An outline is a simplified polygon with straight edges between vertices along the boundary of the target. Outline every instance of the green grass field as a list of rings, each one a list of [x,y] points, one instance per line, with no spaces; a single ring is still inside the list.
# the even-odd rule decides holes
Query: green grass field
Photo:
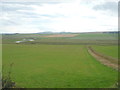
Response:
[[[107,56],[111,56],[111,57],[119,59],[118,58],[120,59],[118,56],[118,46],[112,46],[108,45],[110,46],[93,46],[94,49],[98,52]]]
[[[114,34],[102,33],[94,33],[96,34],[92,33],[87,33],[83,34],[79,34],[78,36],[70,38],[73,39],[87,40],[117,40],[118,38],[118,34]]]
[[[3,75],[7,75],[7,74],[9,70],[9,65],[10,63],[14,63],[13,67],[12,68],[12,74],[11,76],[13,81],[15,81],[17,86],[19,87],[38,88],[86,88],[106,88],[111,87],[117,82],[118,76],[118,72],[114,70],[103,65],[96,60],[88,53],[86,48],[85,45],[50,45],[30,44],[25,44],[27,45],[21,44],[3,44]]]

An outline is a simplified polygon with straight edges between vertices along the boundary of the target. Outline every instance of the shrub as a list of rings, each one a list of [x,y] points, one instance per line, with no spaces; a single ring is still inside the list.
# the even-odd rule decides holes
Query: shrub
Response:
[[[10,65],[10,69],[7,76],[3,76],[2,79],[2,87],[3,89],[8,88],[15,88],[16,87],[15,82],[13,82],[11,78],[11,74],[12,70],[11,72],[13,64],[12,62]]]

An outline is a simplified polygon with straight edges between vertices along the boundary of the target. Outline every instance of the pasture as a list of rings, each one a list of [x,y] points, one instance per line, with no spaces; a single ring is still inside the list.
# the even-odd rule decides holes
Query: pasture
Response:
[[[10,64],[13,63],[12,72],[11,76],[12,80],[16,82],[17,87],[34,88],[107,88],[114,87],[118,80],[118,71],[115,70],[102,64],[98,61],[92,56],[89,53],[86,47],[87,45],[91,45],[98,51],[96,48],[98,47],[102,48],[110,46],[109,47],[109,48],[105,48],[104,54],[110,55],[107,50],[111,47],[111,50],[115,49],[113,57],[117,57],[117,53],[116,48],[117,43],[115,39],[115,35],[109,36],[113,39],[110,40],[106,39],[107,40],[96,39],[94,38],[90,40],[89,39],[89,34],[87,39],[87,34],[86,34],[82,36],[86,38],[78,39],[77,37],[81,38],[78,35],[74,37],[61,38],[48,38],[38,37],[41,35],[9,35],[3,35],[3,39],[2,64],[3,69],[2,71],[4,76],[6,76],[10,69]],[[27,42],[18,44],[15,44],[15,41],[18,40],[24,39],[25,38],[35,38],[35,41],[31,42]],[[104,44],[105,46],[104,47],[100,47],[99,44]],[[93,37],[97,37],[94,34],[93,35]],[[107,45],[107,44],[111,44],[111,46]]]
[[[94,48],[96,51],[101,53],[107,56],[111,56],[111,57],[119,59],[118,58],[120,59],[118,56],[118,46],[113,46],[109,45],[107,46],[94,46]]]

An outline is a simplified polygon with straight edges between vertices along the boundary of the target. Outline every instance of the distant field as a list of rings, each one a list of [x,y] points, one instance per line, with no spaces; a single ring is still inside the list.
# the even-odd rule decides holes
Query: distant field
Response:
[[[52,38],[61,37],[74,37],[80,34],[55,34],[53,35],[46,35],[41,37],[54,37]]]
[[[112,87],[116,82],[118,78],[117,77],[117,71],[116,71],[101,64],[90,55],[84,45],[24,45],[8,44],[4,44],[3,47],[3,75],[7,75],[6,74],[9,70],[9,65],[10,63],[14,63],[13,67],[12,68],[12,79],[16,82],[17,86],[22,87],[27,87],[31,88],[35,87],[39,88],[38,87],[44,88],[46,87],[53,88],[65,88],[69,87],[74,88],[97,88]]]
[[[119,58],[120,60],[120,57],[118,57],[118,46],[93,46],[94,49],[98,52],[105,55],[110,56],[114,58]]]
[[[88,40],[117,40],[118,38],[118,34],[114,34],[102,33],[87,33],[83,34],[80,34],[75,37],[74,37],[70,39],[75,39]]]
[[[31,43],[34,44],[69,44],[67,45],[72,44],[76,44],[74,45],[79,44],[106,44],[117,45],[118,43],[118,34],[114,34],[102,33],[89,33],[81,34],[77,33],[79,34],[61,34],[60,37],[53,37],[54,36],[58,35],[57,36],[59,35],[57,34],[23,34],[7,35],[2,35],[3,37],[3,44],[14,44],[16,41],[28,38],[32,38],[36,40],[35,41]],[[61,37],[61,35],[64,36],[70,36],[68,35],[72,36],[71,35],[75,37]],[[27,45],[27,43],[30,44],[28,43],[32,44],[29,42],[25,42]],[[51,37],[48,37],[49,36]]]

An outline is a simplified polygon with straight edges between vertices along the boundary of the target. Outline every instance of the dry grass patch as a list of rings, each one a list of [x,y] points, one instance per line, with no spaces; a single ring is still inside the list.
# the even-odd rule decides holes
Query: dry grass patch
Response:
[[[51,35],[41,36],[44,37],[74,37],[80,34],[53,34],[55,35]]]

